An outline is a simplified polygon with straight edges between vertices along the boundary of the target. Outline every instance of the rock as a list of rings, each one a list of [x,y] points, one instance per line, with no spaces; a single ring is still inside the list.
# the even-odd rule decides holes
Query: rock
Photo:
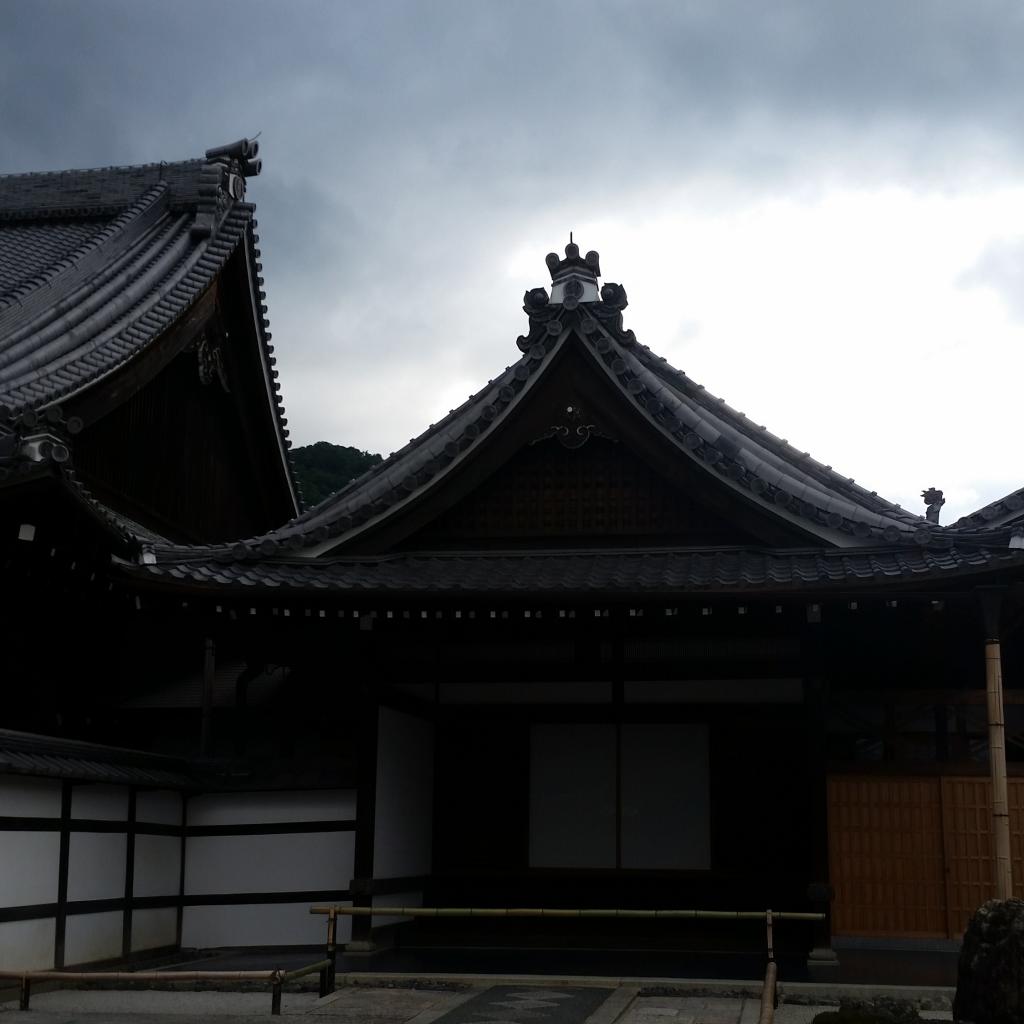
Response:
[[[973,914],[965,933],[958,965],[957,990],[953,1005],[953,1021],[975,1024],[1024,1024],[1024,901],[1017,899],[987,901]]]

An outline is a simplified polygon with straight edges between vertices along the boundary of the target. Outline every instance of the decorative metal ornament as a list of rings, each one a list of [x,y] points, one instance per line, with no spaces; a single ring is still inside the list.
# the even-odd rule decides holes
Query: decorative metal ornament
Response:
[[[531,445],[553,437],[566,449],[580,449],[593,435],[612,439],[593,423],[587,423],[585,413],[581,406],[574,402],[568,402],[563,408],[561,422],[553,424],[548,430],[532,441]]]
[[[219,339],[212,339],[205,331],[199,338],[195,346],[197,355],[199,379],[204,386],[210,386],[216,378],[226,393],[230,392],[224,367]]]

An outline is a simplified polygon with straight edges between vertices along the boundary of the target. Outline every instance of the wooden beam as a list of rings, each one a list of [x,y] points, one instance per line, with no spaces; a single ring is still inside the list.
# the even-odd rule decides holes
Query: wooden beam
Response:
[[[213,695],[215,671],[215,642],[211,636],[204,639],[204,650],[202,696],[200,752],[203,757],[210,756],[212,740],[212,727]]]
[[[999,588],[983,588],[980,593],[985,624],[985,657],[990,776],[992,789],[992,803],[996,891],[997,898],[1004,900],[1011,898],[1013,893],[1012,874],[1012,854],[1009,815],[1005,737],[1005,721],[1002,679],[1001,646],[999,634],[1002,594]]]

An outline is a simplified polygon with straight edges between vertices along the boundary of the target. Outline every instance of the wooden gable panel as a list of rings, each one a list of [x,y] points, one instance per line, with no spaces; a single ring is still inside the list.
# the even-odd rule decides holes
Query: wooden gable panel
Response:
[[[615,543],[642,538],[645,542],[679,545],[725,545],[754,543],[757,539],[702,504],[697,496],[667,482],[622,443],[594,435],[579,447],[570,448],[550,437],[526,446],[486,482],[411,538],[409,544],[414,547],[444,547],[462,542],[508,543],[529,542],[531,546]]]

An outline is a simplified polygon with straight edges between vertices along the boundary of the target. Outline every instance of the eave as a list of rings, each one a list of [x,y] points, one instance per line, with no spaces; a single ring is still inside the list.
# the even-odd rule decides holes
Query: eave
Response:
[[[893,593],[907,589],[959,588],[1019,574],[1024,567],[1024,551],[954,546],[943,550],[884,546],[854,550],[811,548],[785,550],[737,548],[714,550],[695,548],[441,552],[420,552],[374,556],[340,556],[325,560],[281,559],[254,562],[234,559],[212,550],[194,550],[190,557],[121,567],[121,572],[135,584],[165,591],[243,597],[255,601],[288,601],[301,595],[319,600],[509,598],[545,601],[576,598],[665,599],[728,594],[813,596],[840,593]]]

